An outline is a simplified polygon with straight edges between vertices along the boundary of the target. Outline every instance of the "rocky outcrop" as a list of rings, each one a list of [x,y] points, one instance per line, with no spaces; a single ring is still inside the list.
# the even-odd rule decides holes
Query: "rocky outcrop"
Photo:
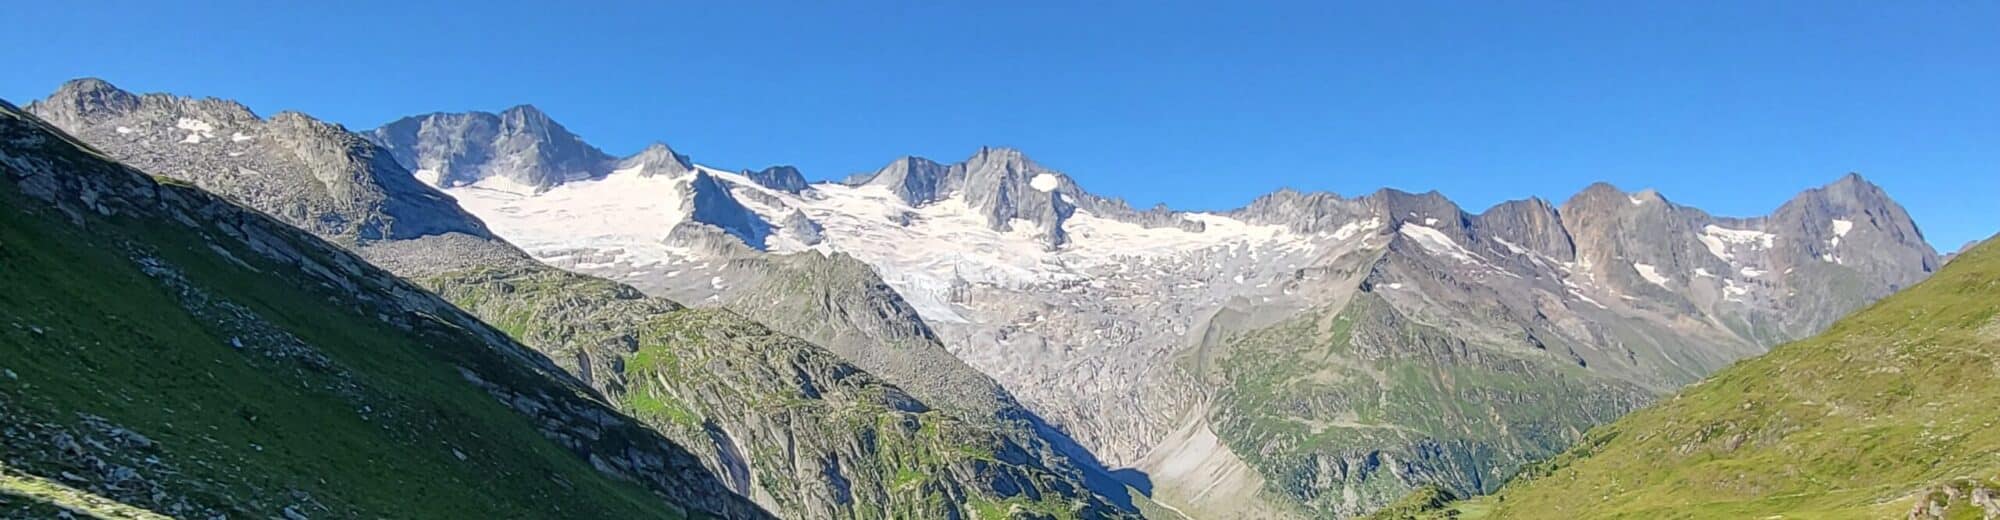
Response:
[[[766,168],[758,171],[743,170],[742,174],[756,183],[769,188],[794,194],[800,193],[809,187],[809,185],[799,170],[789,165],[783,165]]]
[[[1016,219],[1032,224],[1036,235],[1049,248],[1060,248],[1068,239],[1064,224],[1079,208],[1107,218],[1131,221],[1149,227],[1176,227],[1199,231],[1201,223],[1184,219],[1180,214],[1160,208],[1145,212],[1134,211],[1122,201],[1103,198],[1085,192],[1064,174],[1035,163],[1017,149],[982,147],[965,161],[946,166],[923,158],[907,157],[896,161],[867,177],[854,180],[857,185],[887,187],[908,205],[919,206],[957,197],[983,217],[990,229],[1005,231],[1014,229]]]
[[[588,144],[533,106],[520,105],[495,114],[485,112],[439,113],[403,118],[363,135],[386,150],[407,170],[435,172],[437,186],[454,186],[474,183],[487,178],[498,177],[535,188],[545,188],[571,180],[601,176],[615,163],[613,158]]]
[[[687,188],[682,210],[688,215],[690,221],[713,226],[737,238],[750,247],[761,249],[771,232],[771,225],[747,208],[732,195],[730,189],[706,172],[694,172]]]
[[[658,176],[677,177],[694,172],[695,168],[687,156],[679,154],[664,143],[655,142],[634,156],[620,160],[615,167],[619,171],[633,170],[643,176]]]
[[[100,80],[86,79],[68,82],[48,98],[27,105],[27,110],[139,169],[188,181],[205,189],[229,195],[318,234],[348,243],[418,238],[453,233],[491,237],[484,224],[458,207],[451,199],[404,175],[383,175],[388,171],[401,171],[388,155],[338,126],[296,113],[282,113],[265,120],[234,101],[197,99],[160,94],[134,95]]]

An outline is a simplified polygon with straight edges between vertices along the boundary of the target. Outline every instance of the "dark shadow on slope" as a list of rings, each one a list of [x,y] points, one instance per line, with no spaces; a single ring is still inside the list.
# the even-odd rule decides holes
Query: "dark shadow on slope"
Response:
[[[1127,511],[1139,511],[1130,496],[1128,489],[1135,489],[1149,498],[1153,495],[1150,477],[1143,472],[1129,468],[1113,471],[1109,469],[1092,453],[1058,428],[1050,424],[1034,412],[1023,407],[1022,412],[1041,437],[1065,456],[1084,473],[1084,483],[1092,492]]]

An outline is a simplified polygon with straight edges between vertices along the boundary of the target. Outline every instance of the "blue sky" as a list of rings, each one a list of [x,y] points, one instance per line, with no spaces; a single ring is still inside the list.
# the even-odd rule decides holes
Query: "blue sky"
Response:
[[[1593,181],[1659,189],[1673,200],[1729,215],[1763,214],[1801,190],[1858,170],[1908,206],[1931,241],[1945,251],[2000,230],[2000,2],[1831,2],[1827,1],[1126,3],[840,2],[542,5],[535,3],[338,2],[327,6],[284,6],[292,2],[8,2],[12,24],[0,37],[0,96],[18,103],[41,97],[72,76],[100,76],[128,89],[236,98],[265,114],[296,109],[362,129],[422,111],[497,110],[531,102],[606,151],[623,155],[659,139],[707,164],[734,169],[788,163],[821,180],[875,168],[903,154],[957,161],[981,145],[1015,146],[1100,193],[1190,209],[1230,209],[1281,186],[1359,195],[1381,187],[1443,191],[1471,211],[1531,195],[1561,200]]]

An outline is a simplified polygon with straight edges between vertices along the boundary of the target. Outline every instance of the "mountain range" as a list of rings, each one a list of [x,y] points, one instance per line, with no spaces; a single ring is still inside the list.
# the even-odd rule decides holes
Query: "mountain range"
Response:
[[[551,264],[626,282],[646,292],[736,309],[780,305],[779,299],[740,296],[765,269],[742,264],[803,256],[856,259],[873,269],[957,357],[990,376],[1103,462],[1147,475],[1145,483],[1186,511],[1268,508],[1276,514],[1358,514],[1418,486],[1434,483],[1461,494],[1491,491],[1520,465],[1560,451],[1587,429],[1776,343],[1813,334],[1850,310],[1921,280],[1941,263],[1908,216],[1880,189],[1854,174],[1800,194],[1763,218],[1716,217],[1649,192],[1594,185],[1561,204],[1528,198],[1470,214],[1441,196],[1386,190],[1360,198],[1282,190],[1229,212],[1142,211],[1083,190],[1071,176],[1036,163],[1017,150],[987,147],[954,164],[907,156],[841,182],[808,184],[710,167],[677,153],[673,168],[634,168],[635,161],[523,161],[457,153],[453,143],[547,135],[556,143],[580,140],[557,125],[475,139],[397,130],[407,119],[366,134],[388,149],[435,151],[398,158],[421,179],[444,178],[442,171],[491,171],[494,175],[436,184],[497,231]],[[580,171],[512,170],[508,164],[600,164]],[[762,319],[852,317],[852,313],[787,312]],[[436,122],[491,116],[425,115]]]
[[[231,101],[126,92],[99,80],[74,80],[26,110],[116,161],[258,210],[411,281],[504,335],[490,340],[533,349],[554,373],[676,447],[728,492],[784,517],[1356,517],[1420,489],[1467,497],[1497,491],[1514,474],[1590,438],[1585,433],[1774,345],[1818,334],[1843,315],[1923,280],[1942,264],[1906,212],[1879,188],[1853,173],[1797,195],[1764,217],[1720,217],[1644,192],[1594,184],[1562,203],[1527,198],[1471,213],[1439,194],[1384,190],[1361,197],[1279,190],[1229,212],[1142,209],[1084,190],[1073,177],[1008,148],[982,148],[958,163],[906,157],[838,182],[809,182],[797,168],[718,169],[660,143],[624,159],[602,152],[529,105],[491,113],[423,114],[357,133],[292,112],[264,118]]]

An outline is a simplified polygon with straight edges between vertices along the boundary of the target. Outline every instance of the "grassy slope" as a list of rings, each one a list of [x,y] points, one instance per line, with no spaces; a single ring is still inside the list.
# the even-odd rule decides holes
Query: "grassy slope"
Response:
[[[1363,293],[1338,312],[1323,308],[1246,335],[1233,344],[1233,354],[1219,364],[1231,383],[1218,395],[1217,434],[1265,477],[1270,491],[1308,509],[1307,515],[1346,515],[1377,508],[1409,492],[1414,484],[1434,484],[1465,495],[1492,490],[1505,475],[1529,461],[1557,453],[1590,425],[1606,422],[1644,398],[1638,389],[1615,385],[1553,363],[1519,359],[1455,341],[1438,330],[1403,318],[1378,297]]]
[[[1739,363],[1671,399],[1590,432],[1583,443],[1554,460],[1532,470],[1480,505],[1505,518],[1758,518],[1781,514],[1788,518],[1885,518],[1905,514],[1916,497],[1934,486],[1956,479],[1991,482],[2000,471],[2000,345],[2000,242],[1989,242],[1960,256],[1928,280],[1840,321],[1821,336],[1781,346],[1766,355]]]
[[[781,512],[802,515],[851,515],[856,518],[943,518],[968,513],[980,518],[1005,518],[1012,509],[1061,519],[1112,513],[1088,509],[1064,496],[1087,493],[1080,484],[1032,464],[1018,446],[981,423],[967,423],[947,412],[915,409],[910,397],[811,344],[773,331],[725,310],[684,308],[666,301],[642,297],[612,282],[552,269],[474,269],[443,274],[425,282],[437,292],[525,343],[553,353],[573,353],[585,345],[630,345],[630,350],[605,349],[599,355],[623,355],[616,386],[606,392],[621,408],[671,438],[695,447],[709,442],[712,428],[726,429],[749,460],[758,494],[771,497]],[[832,457],[850,487],[851,505],[806,504],[829,470],[798,460]],[[994,492],[992,486],[1025,488],[1007,493]]]
[[[275,264],[229,240],[203,238],[191,227],[168,221],[88,217],[81,228],[8,183],[0,183],[0,389],[1,443],[0,516],[48,514],[51,507],[104,511],[106,498],[148,485],[159,492],[125,498],[129,505],[164,512],[222,512],[231,517],[277,517],[288,506],[312,517],[539,518],[562,517],[672,518],[685,516],[676,507],[630,483],[614,481],[538,433],[536,425],[463,379],[459,366],[490,377],[534,377],[501,359],[470,335],[446,326],[408,331],[392,327],[325,287],[296,287],[307,277],[290,266]],[[179,273],[196,292],[251,314],[234,318],[284,332],[311,349],[288,354],[185,306],[189,294],[143,272],[128,251],[141,251]],[[55,435],[77,440],[82,449],[65,451]],[[123,430],[143,435],[147,442],[119,441]],[[523,389],[557,384],[509,380]],[[118,467],[136,471],[122,480],[114,477]]]

